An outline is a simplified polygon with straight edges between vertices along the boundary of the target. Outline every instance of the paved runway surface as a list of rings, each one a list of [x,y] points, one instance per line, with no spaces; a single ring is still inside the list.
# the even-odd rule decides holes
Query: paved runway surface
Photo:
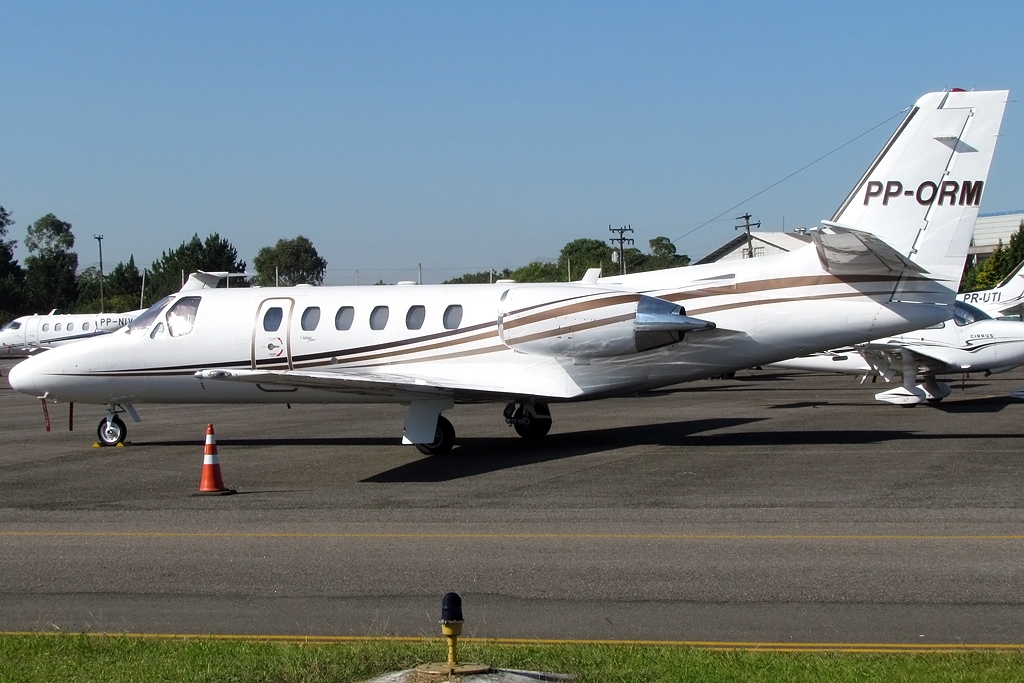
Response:
[[[40,403],[0,385],[0,631],[32,630],[315,635],[436,635],[440,596],[450,589],[463,594],[467,635],[488,637],[894,643],[1024,643],[1024,462],[1019,445],[1024,404],[1005,395],[1024,384],[1024,372],[968,380],[940,405],[902,408],[872,401],[881,384],[860,386],[853,378],[760,371],[632,398],[553,406],[553,433],[539,445],[525,442],[502,422],[500,405],[459,406],[449,413],[461,440],[451,456],[432,459],[399,444],[403,408],[384,406],[140,406],[144,422],[130,425],[127,448],[91,449],[102,408],[76,405],[76,430],[67,432],[67,405],[49,406],[54,432],[45,433]],[[196,499],[206,422],[215,423],[225,481],[240,495]]]

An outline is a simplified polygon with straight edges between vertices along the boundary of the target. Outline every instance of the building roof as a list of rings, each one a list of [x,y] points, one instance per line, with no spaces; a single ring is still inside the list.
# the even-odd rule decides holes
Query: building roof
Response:
[[[753,231],[750,233],[752,242],[770,246],[776,251],[783,252],[788,252],[803,246],[812,241],[808,234],[776,232],[765,232]],[[696,265],[717,262],[730,253],[745,246],[747,241],[746,233],[741,233],[731,240],[697,262]]]

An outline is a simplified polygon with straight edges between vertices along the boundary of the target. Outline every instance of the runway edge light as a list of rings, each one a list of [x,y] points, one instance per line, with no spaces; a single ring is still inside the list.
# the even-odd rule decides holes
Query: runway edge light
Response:
[[[491,671],[491,667],[485,664],[477,663],[459,663],[457,656],[457,640],[462,631],[462,627],[464,623],[461,598],[457,593],[449,592],[442,597],[440,625],[448,647],[447,661],[423,664],[416,667],[416,672],[440,676],[483,674]]]
[[[191,494],[195,496],[228,495],[238,493],[233,489],[228,489],[224,484],[220,467],[217,447],[214,434],[214,426],[208,423],[207,427],[200,487],[198,492]]]

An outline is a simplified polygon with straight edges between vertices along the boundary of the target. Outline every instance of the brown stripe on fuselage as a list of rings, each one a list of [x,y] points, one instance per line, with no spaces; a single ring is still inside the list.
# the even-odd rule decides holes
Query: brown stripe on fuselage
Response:
[[[886,282],[897,283],[900,279],[900,275],[853,275],[840,278],[829,274],[820,275],[778,278],[745,282],[683,291],[661,295],[657,297],[673,302],[719,295],[746,294],[789,288],[858,283],[873,283],[878,284]],[[914,276],[903,278],[907,281],[930,279]]]
[[[542,322],[558,316],[575,314],[579,312],[639,301],[641,294],[632,294],[615,295],[598,298],[594,298],[553,309],[505,321],[502,325],[505,329],[509,329],[538,322]],[[531,307],[510,312],[505,314],[506,319],[536,307]]]

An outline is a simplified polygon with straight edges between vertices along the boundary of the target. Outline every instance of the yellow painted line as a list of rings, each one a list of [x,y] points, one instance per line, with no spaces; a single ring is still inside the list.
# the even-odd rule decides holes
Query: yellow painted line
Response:
[[[463,637],[460,642],[513,646],[542,645],[547,646],[566,645],[681,647],[721,650],[743,650],[793,652],[901,653],[987,651],[1024,651],[1024,643],[859,643],[831,642],[817,643],[795,642],[664,640],[582,639],[544,639]],[[95,632],[71,633],[48,631],[0,631],[0,637],[57,636],[77,636],[146,639],[224,641],[254,641],[321,644],[336,644],[369,642],[418,643],[439,641],[441,637],[409,636],[330,636],[154,633],[111,633]]]
[[[554,539],[689,540],[727,540],[750,541],[779,540],[937,540],[941,541],[992,540],[1024,540],[1024,535],[873,534],[864,535],[852,534],[622,534],[578,533],[337,533],[284,533],[188,532],[153,532],[135,531],[113,532],[71,531],[0,531],[0,537],[32,537],[165,538],[211,538],[215,539],[234,538],[337,539],[531,539],[539,540]]]

